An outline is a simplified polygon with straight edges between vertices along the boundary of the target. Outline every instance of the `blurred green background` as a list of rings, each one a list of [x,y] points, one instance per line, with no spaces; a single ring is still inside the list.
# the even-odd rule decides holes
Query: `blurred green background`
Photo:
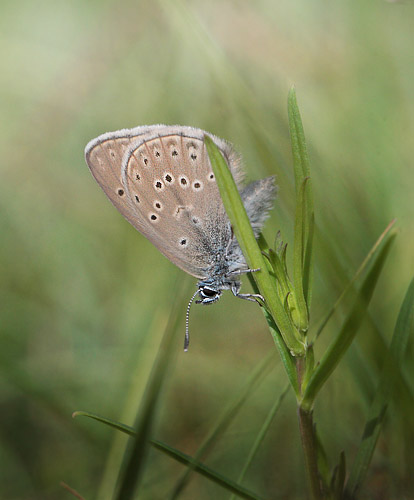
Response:
[[[200,127],[232,142],[243,157],[249,180],[276,173],[281,192],[264,233],[270,242],[278,229],[292,248],[294,192],[286,106],[288,88],[295,83],[311,158],[317,223],[312,326],[318,324],[390,220],[396,217],[399,233],[370,308],[370,315],[352,348],[322,392],[315,408],[315,420],[332,464],[343,449],[351,461],[360,440],[366,414],[384,354],[382,346],[390,338],[401,302],[414,269],[413,150],[414,124],[414,6],[412,2],[316,0],[198,1],[2,1],[0,9],[1,182],[0,187],[0,499],[58,499],[71,497],[58,484],[63,480],[89,499],[108,497],[126,440],[96,421],[70,418],[73,411],[82,408],[131,425],[177,290],[182,294],[182,335],[187,301],[196,282],[174,267],[120,216],[91,177],[82,155],[85,143],[103,132],[153,123],[179,124]],[[184,355],[180,330],[154,429],[154,437],[192,455],[227,404],[274,345],[259,307],[236,300],[228,292],[215,307],[192,309],[190,352]],[[304,476],[293,394],[288,394],[243,484],[266,498],[304,498]],[[367,483],[368,498],[414,498],[412,406],[391,406]],[[273,369],[252,395],[204,462],[235,480],[260,426],[287,379],[276,351]],[[151,450],[139,498],[164,499],[183,468],[156,450]],[[228,498],[228,493],[197,475],[181,495],[186,499]],[[317,356],[336,332],[350,303],[346,301],[317,343]],[[413,349],[410,345],[405,373],[411,382],[414,378]]]

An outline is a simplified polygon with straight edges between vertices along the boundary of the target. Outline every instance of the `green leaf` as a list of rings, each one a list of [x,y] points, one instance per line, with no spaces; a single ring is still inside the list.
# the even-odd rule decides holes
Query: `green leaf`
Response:
[[[330,470],[330,466],[328,462],[328,457],[317,428],[314,424],[315,444],[316,450],[317,468],[320,478],[322,485],[322,489],[323,491],[328,489],[331,477]]]
[[[345,455],[343,451],[341,451],[339,463],[335,468],[332,477],[330,488],[333,496],[333,500],[343,500],[343,491],[345,482],[346,472],[346,464]]]
[[[240,497],[255,500],[260,500],[260,497],[223,476],[176,449],[161,442],[156,440],[150,440],[150,444],[159,450],[165,453],[174,459],[189,466],[194,470],[199,473],[228,490],[236,494]],[[89,412],[79,411],[75,411],[72,417],[85,416],[96,420],[131,436],[137,436],[136,432],[134,428],[113,420]]]
[[[274,352],[270,352],[252,372],[246,382],[240,390],[230,402],[218,419],[215,425],[210,431],[207,436],[199,447],[193,458],[194,460],[198,460],[206,454],[231,423],[248,397],[255,389],[262,379],[270,365],[270,361],[274,358]],[[180,494],[188,482],[192,469],[191,464],[177,480],[170,498],[177,498]]]
[[[270,248],[267,256],[270,263],[271,263],[273,271],[280,287],[282,297],[286,297],[287,294],[290,293],[291,289],[290,285],[288,281],[284,266],[277,252]]]
[[[370,250],[351,280],[343,291],[317,329],[316,338],[319,336],[325,327],[329,320],[333,315],[340,303],[351,289],[353,285],[371,261],[376,253],[380,245],[388,233],[389,233],[396,221],[394,218],[388,225]]]
[[[410,336],[413,336],[414,328],[414,279],[412,279],[400,310],[390,348],[391,355],[398,364],[402,364]]]
[[[284,244],[280,252],[280,258],[282,262],[287,276],[288,276],[287,263],[287,244],[288,243]]]
[[[149,378],[138,414],[134,426],[136,434],[131,440],[125,453],[123,466],[120,471],[119,476],[119,487],[117,492],[114,497],[120,500],[128,500],[134,497],[137,488],[140,483],[149,447],[149,438],[156,415],[157,405],[170,363],[172,355],[170,354],[174,352],[173,346],[176,340],[175,335],[182,318],[181,310],[182,300],[182,293],[176,293],[174,301],[171,306],[171,310],[168,322],[165,329],[158,353]]]
[[[277,413],[284,398],[288,392],[290,388],[290,384],[288,384],[282,392],[271,408],[249,452],[244,465],[240,474],[238,478],[238,483],[241,484],[244,478],[246,473],[258,451],[260,446],[264,439],[274,418]],[[232,495],[230,500],[234,500],[234,496]]]
[[[305,389],[307,384],[313,373],[315,361],[314,360],[314,351],[313,344],[309,344],[307,349],[305,371],[302,384],[302,392]]]
[[[305,346],[298,333],[292,324],[289,317],[285,311],[278,295],[275,280],[270,276],[265,262],[255,237],[248,217],[230,170],[226,161],[213,141],[209,136],[205,134],[205,142],[210,160],[225,209],[230,220],[236,237],[248,264],[251,269],[259,268],[261,270],[255,273],[254,278],[258,286],[260,293],[265,299],[266,306],[274,319],[288,347],[297,357],[304,354]]]
[[[297,398],[299,397],[299,387],[297,375],[295,359],[288,349],[283,339],[279,330],[270,313],[264,308],[262,308],[263,313],[268,324],[269,329],[286,371],[288,378]],[[256,284],[251,275],[249,275],[248,278],[256,294],[259,291]]]
[[[294,390],[297,397],[299,397],[299,386],[297,376],[296,368],[295,359],[290,352],[285,343],[278,328],[271,315],[263,307],[263,312],[265,316],[271,334],[275,344],[278,350],[280,355],[289,380]]]
[[[295,181],[297,204],[295,224],[294,274],[296,273],[294,280],[296,293],[299,294],[299,288],[306,299],[307,310],[309,314],[312,293],[313,271],[312,261],[313,253],[314,218],[314,206],[311,179],[310,178],[310,166],[306,143],[303,126],[297,102],[295,89],[292,87],[289,92],[288,99],[288,112]],[[302,298],[298,295],[298,301],[301,314],[303,316],[303,307]],[[300,259],[301,264],[300,268],[297,267]],[[299,287],[299,277],[301,282]]]
[[[90,412],[84,411],[75,411],[72,415],[73,419],[79,416],[84,416],[93,419],[118,430],[128,435],[132,436],[136,436],[136,432],[134,428],[122,423]]]
[[[177,461],[186,465],[207,478],[231,492],[242,498],[253,500],[261,500],[261,497],[254,493],[244,488],[233,481],[218,473],[196,460],[195,460],[190,456],[185,454],[180,451],[173,448],[166,444],[156,440],[152,440],[151,443],[155,448],[165,453]]]
[[[312,408],[314,400],[318,392],[335,369],[352,342],[362,322],[387,256],[394,239],[395,233],[386,242],[377,257],[370,271],[365,279],[357,296],[353,307],[346,319],[338,335],[328,347],[323,356],[320,363],[314,371],[305,390],[301,406],[306,409]]]
[[[297,195],[304,178],[310,177],[310,170],[309,161],[306,143],[303,126],[296,98],[296,91],[294,87],[292,87],[289,92],[288,99],[288,111],[290,132],[292,149],[294,164],[294,168],[296,191]]]
[[[314,219],[314,214],[312,213],[310,217],[309,224],[309,232],[305,250],[304,262],[303,271],[303,291],[307,306],[308,311],[308,315],[310,315],[310,311],[312,296],[313,274],[313,246],[314,228],[315,224]]]
[[[293,317],[294,322],[301,332],[306,332],[308,328],[308,310],[305,300],[303,287],[304,277],[303,273],[304,267],[304,258],[306,242],[305,243],[306,233],[306,217],[304,213],[306,204],[305,197],[307,181],[310,179],[306,177],[302,182],[297,196],[296,211],[294,229],[293,271],[293,279],[295,295],[295,300],[297,307],[297,313]]]
[[[375,449],[390,397],[390,391],[396,390],[395,381],[395,377],[392,376],[394,365],[399,366],[403,363],[409,337],[414,335],[414,278],[410,284],[400,310],[392,338],[388,356],[386,357],[384,366],[374,399],[370,409],[367,421],[360,446],[353,464],[347,484],[346,491],[349,498],[355,498],[365,479]]]
[[[266,252],[269,250],[269,246],[265,238],[261,232],[257,241],[257,242],[259,246],[262,253]]]

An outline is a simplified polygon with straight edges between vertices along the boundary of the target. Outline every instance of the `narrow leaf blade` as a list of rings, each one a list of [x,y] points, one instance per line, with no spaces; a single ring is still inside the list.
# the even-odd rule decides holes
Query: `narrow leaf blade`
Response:
[[[124,457],[124,463],[119,474],[119,487],[114,497],[120,500],[128,500],[133,498],[137,489],[140,484],[149,446],[149,437],[151,434],[153,424],[156,419],[156,413],[159,399],[166,376],[171,360],[174,351],[173,346],[181,317],[182,292],[186,292],[187,284],[181,293],[177,293],[171,308],[169,319],[165,329],[157,357],[148,380],[145,392],[143,398],[134,426],[136,434],[130,441]]]
[[[305,137],[301,118],[296,97],[296,91],[294,87],[292,87],[289,92],[288,99],[288,111],[290,131],[294,164],[295,183],[297,191],[298,192],[302,183],[303,179],[310,176],[310,169]]]
[[[241,407],[263,378],[267,372],[274,355],[271,351],[252,372],[244,385],[218,418],[216,423],[199,447],[193,458],[195,461],[205,456],[222,435],[237,415]],[[188,482],[193,470],[191,464],[177,480],[170,496],[171,499],[178,498]]]
[[[303,291],[307,306],[308,312],[310,314],[311,303],[312,297],[313,275],[313,243],[315,223],[314,220],[314,214],[312,213],[309,219],[309,232],[306,244],[304,260],[303,273]]]
[[[84,416],[93,419],[118,430],[128,435],[132,436],[136,436],[136,432],[134,428],[122,423],[90,412],[84,411],[75,411],[72,415],[73,419],[79,416]]]
[[[306,220],[304,216],[305,206],[305,195],[307,182],[310,178],[305,178],[302,182],[297,197],[297,202],[295,219],[294,232],[293,268],[293,281],[295,293],[295,297],[298,309],[298,314],[297,325],[302,332],[306,332],[308,328],[308,312],[305,300],[303,286],[304,278],[303,271],[304,267],[305,241],[307,235],[306,232]]]
[[[290,384],[287,384],[277,400],[276,399],[269,412],[248,454],[245,462],[241,472],[238,478],[238,483],[241,484],[244,478],[247,471],[254,459],[279,409],[284,399],[290,388]],[[234,500],[233,494],[230,500]]]
[[[152,446],[168,455],[175,460],[188,466],[190,466],[197,472],[219,485],[242,498],[253,500],[261,500],[261,497],[254,493],[244,488],[228,478],[211,469],[200,462],[194,460],[191,456],[187,455],[180,451],[175,449],[168,445],[157,440],[151,440]]]
[[[298,275],[294,278],[296,294],[299,294],[299,276],[301,293],[304,297],[303,302],[306,300],[307,311],[309,312],[312,292],[312,266],[313,246],[314,224],[314,207],[312,187],[310,176],[310,165],[304,131],[300,113],[297,102],[295,88],[290,89],[288,99],[288,111],[295,180],[297,203],[295,226],[295,242],[294,255],[295,259],[294,272]],[[303,309],[302,297],[298,295],[298,302],[300,309]],[[299,259],[301,264],[298,269]]]
[[[395,238],[395,234],[388,239],[379,253],[370,271],[365,279],[357,296],[353,307],[346,319],[338,335],[328,347],[323,356],[319,365],[314,371],[306,388],[302,402],[304,408],[310,409],[317,394],[336,367],[348,349],[353,340],[364,317],[378,280],[391,246]]]
[[[394,225],[396,220],[394,218],[388,225],[370,250],[365,258],[352,278],[321,323],[317,330],[316,337],[318,337],[322,332],[329,320],[333,315],[341,302],[357,280],[373,259],[377,251],[385,237],[387,236]]]
[[[387,407],[391,389],[395,390],[395,377],[391,376],[394,365],[401,366],[404,360],[404,356],[408,342],[410,336],[414,336],[414,278],[409,286],[399,313],[391,342],[389,355],[386,360],[373,402],[371,406],[360,446],[353,464],[347,484],[347,494],[349,498],[354,498],[361,487],[366,477],[378,439]]]
[[[304,355],[304,345],[286,313],[278,296],[275,282],[268,273],[267,267],[256,240],[248,217],[236,185],[226,162],[221,153],[210,137],[206,134],[205,142],[212,168],[214,172],[224,206],[233,228],[236,237],[248,264],[251,269],[260,268],[259,272],[255,273],[254,278],[258,286],[260,293],[265,299],[266,304],[290,350],[299,356]]]
[[[346,474],[346,464],[345,455],[342,450],[340,457],[339,464],[336,466],[332,477],[331,488],[334,500],[342,500]]]

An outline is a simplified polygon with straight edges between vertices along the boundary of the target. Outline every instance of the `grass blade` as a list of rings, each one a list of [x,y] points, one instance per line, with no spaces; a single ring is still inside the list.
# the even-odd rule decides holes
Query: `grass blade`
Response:
[[[260,497],[235,483],[231,480],[216,472],[189,456],[170,446],[156,440],[149,440],[150,444],[159,450],[165,453],[174,459],[192,468],[192,469],[240,497],[253,500],[260,500]],[[74,412],[73,417],[84,416],[96,420],[131,436],[136,436],[137,434],[134,428],[113,420],[89,412],[79,411]]]
[[[291,87],[288,97],[288,111],[290,132],[295,181],[296,195],[298,201],[297,206],[297,213],[295,223],[295,245],[294,254],[296,254],[294,272],[300,256],[301,264],[300,268],[296,270],[296,274],[300,272],[302,293],[306,299],[307,309],[309,312],[312,293],[312,268],[314,221],[314,207],[312,187],[310,176],[310,166],[303,126],[300,113],[297,102],[295,89]],[[298,213],[300,207],[299,200],[303,197],[301,213]],[[300,227],[296,228],[299,217],[302,219]],[[296,293],[298,293],[298,285],[295,284]],[[300,302],[302,298],[298,298],[299,304],[303,306]],[[293,280],[298,281],[298,277]],[[305,181],[305,187],[302,186]]]
[[[163,384],[171,359],[171,353],[174,352],[173,345],[175,338],[175,334],[178,329],[178,323],[182,320],[181,307],[181,293],[178,293],[172,307],[169,319],[167,324],[156,360],[152,369],[134,427],[136,433],[125,454],[124,464],[120,471],[119,478],[119,488],[114,498],[125,500],[133,498],[141,478],[149,446],[149,438],[155,417],[157,405]]]
[[[403,302],[397,321],[390,348],[391,354],[398,364],[402,363],[406,350],[410,335],[413,336],[414,324],[414,279],[412,279]]]
[[[309,178],[305,178],[302,182],[297,197],[294,231],[293,268],[293,279],[297,309],[297,318],[295,323],[301,332],[306,332],[308,328],[308,310],[305,300],[303,287],[304,279],[304,263],[305,253],[304,249],[307,245],[306,240],[306,219],[305,208],[306,188]]]
[[[385,261],[395,237],[394,233],[386,242],[376,259],[369,273],[365,279],[357,296],[353,307],[335,340],[329,346],[323,356],[318,367],[314,371],[306,387],[301,405],[304,408],[310,410],[316,395],[334,370],[346,352],[354,338],[362,321],[374,291],[378,279],[384,265]]]
[[[345,482],[346,474],[346,465],[345,454],[342,450],[340,457],[339,464],[335,468],[332,476],[331,487],[331,491],[333,496],[333,500],[342,500],[343,496],[343,491]]]
[[[266,435],[269,428],[283,400],[287,393],[290,388],[290,384],[288,384],[282,392],[278,399],[275,402],[269,412],[260,430],[246,459],[245,463],[241,472],[238,478],[238,483],[241,484],[244,479],[245,475]],[[233,494],[229,500],[234,500],[234,496]]]
[[[79,416],[84,416],[93,419],[118,430],[130,436],[136,436],[136,432],[134,428],[122,423],[90,412],[84,411],[75,411],[72,415],[73,419]]]
[[[310,217],[309,224],[309,230],[308,239],[306,244],[304,260],[303,275],[303,291],[307,306],[309,316],[310,310],[312,297],[313,275],[313,241],[315,224],[314,219],[314,214],[312,213]]]
[[[287,347],[276,324],[271,316],[263,307],[263,311],[272,337],[281,357],[285,369],[291,385],[293,388],[297,397],[299,396],[299,388],[296,368],[295,359],[290,352]]]
[[[283,264],[277,252],[276,253],[273,249],[269,249],[268,253],[262,253],[269,261],[272,267],[272,270],[275,276],[277,281],[280,288],[280,295],[285,297],[291,292],[290,288],[286,273],[284,269]]]
[[[151,443],[155,448],[167,454],[174,459],[184,464],[212,481],[242,498],[253,500],[261,500],[261,497],[250,491],[242,487],[236,483],[211,469],[193,458],[157,440],[152,440]]]
[[[304,344],[295,330],[278,296],[275,281],[270,276],[262,254],[251,227],[250,222],[230,170],[221,153],[210,137],[206,135],[205,140],[206,146],[225,209],[230,220],[236,237],[248,264],[251,269],[259,268],[260,272],[256,272],[254,278],[261,294],[264,298],[268,309],[275,321],[286,343],[294,354],[300,356],[304,354]]]
[[[289,123],[292,147],[294,166],[295,182],[297,195],[304,178],[310,177],[310,168],[303,126],[296,98],[296,91],[294,87],[292,87],[289,92],[288,97],[288,109]],[[309,200],[310,204],[313,200]]]
[[[317,463],[317,467],[323,491],[328,491],[329,484],[331,479],[331,472],[330,465],[327,454],[316,425],[314,426],[315,432],[315,440]]]
[[[324,319],[321,323],[317,330],[316,338],[319,336],[334,313],[343,299],[352,287],[355,282],[359,277],[371,261],[381,243],[389,232],[395,223],[397,219],[393,219],[388,225],[370,250],[351,280],[336,301]]]
[[[271,351],[253,371],[249,377],[245,385],[227,407],[217,421],[215,425],[198,449],[194,456],[194,460],[198,460],[205,455],[230,424],[247,398],[257,386],[265,374],[274,355]],[[190,465],[181,476],[176,483],[170,496],[171,500],[177,498],[188,482],[193,469]]]
[[[414,335],[414,278],[411,282],[406,294],[398,316],[389,351],[389,356],[387,356],[375,397],[370,409],[362,440],[352,467],[347,484],[346,492],[348,498],[355,498],[364,481],[374,452],[388,404],[391,388],[395,389],[395,377],[392,377],[393,365],[401,366],[403,362],[406,349],[409,337]]]
[[[269,312],[264,308],[262,308],[263,313],[268,324],[269,329],[276,347],[278,350],[289,380],[291,385],[295,392],[297,399],[299,396],[299,387],[295,359],[290,352],[285,343],[277,326]],[[248,278],[255,292],[258,293],[259,291],[253,278],[250,274]]]

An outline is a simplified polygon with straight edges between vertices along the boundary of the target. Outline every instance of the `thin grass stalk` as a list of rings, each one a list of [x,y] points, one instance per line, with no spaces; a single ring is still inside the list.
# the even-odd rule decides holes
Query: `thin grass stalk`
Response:
[[[248,380],[244,386],[230,403],[219,418],[214,426],[198,449],[193,458],[196,461],[203,457],[227,428],[238,413],[239,409],[254,389],[260,382],[266,373],[271,361],[274,356],[274,352],[270,352],[252,372]],[[169,498],[171,500],[175,500],[186,486],[194,469],[190,464],[178,480],[173,489]]]
[[[250,450],[238,479],[238,484],[241,485],[244,479],[245,475],[247,471],[254,459],[279,409],[282,403],[290,388],[290,384],[287,384],[277,400],[275,401],[268,414]],[[235,500],[234,494],[232,494],[229,500]]]
[[[141,480],[146,462],[147,453],[149,448],[149,439],[155,419],[158,402],[168,369],[174,352],[173,348],[178,328],[182,318],[181,312],[182,296],[183,292],[176,294],[176,298],[172,304],[169,318],[157,356],[148,381],[143,400],[138,413],[134,427],[136,434],[126,450],[124,462],[119,474],[119,486],[115,494],[115,498],[119,500],[128,500],[133,498]]]

